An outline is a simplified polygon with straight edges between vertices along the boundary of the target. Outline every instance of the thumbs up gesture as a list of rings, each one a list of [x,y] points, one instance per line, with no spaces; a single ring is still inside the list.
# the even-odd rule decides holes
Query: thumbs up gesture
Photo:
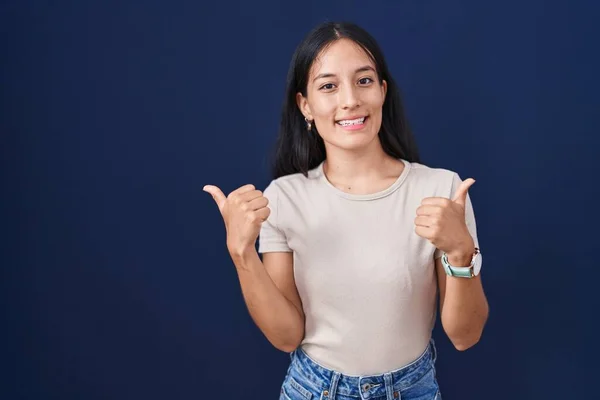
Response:
[[[471,252],[474,246],[473,238],[471,236],[465,221],[465,206],[467,198],[468,189],[475,183],[474,179],[470,178],[461,183],[457,190],[453,200],[437,197],[431,197],[423,199],[420,206],[417,208],[415,222],[415,231],[417,235],[427,239],[439,249],[448,254],[465,254]]]
[[[227,247],[231,254],[244,254],[248,249],[253,248],[260,232],[260,228],[263,222],[266,221],[270,214],[270,210],[267,206],[269,201],[260,190],[256,190],[254,186],[249,184],[241,187],[233,191],[226,197],[218,187],[211,185],[204,186],[203,190],[211,194],[216,203],[225,223],[227,235]]]

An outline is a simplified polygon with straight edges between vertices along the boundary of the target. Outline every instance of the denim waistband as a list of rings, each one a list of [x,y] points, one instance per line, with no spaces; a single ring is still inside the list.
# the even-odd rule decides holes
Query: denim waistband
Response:
[[[290,353],[292,361],[290,368],[294,370],[294,374],[319,391],[327,390],[330,398],[334,399],[336,394],[351,396],[359,396],[363,399],[367,399],[387,395],[389,399],[394,391],[400,391],[412,385],[419,380],[433,368],[437,355],[434,340],[430,339],[429,344],[425,350],[416,360],[401,368],[378,375],[356,376],[348,375],[326,368],[310,358],[300,347]]]

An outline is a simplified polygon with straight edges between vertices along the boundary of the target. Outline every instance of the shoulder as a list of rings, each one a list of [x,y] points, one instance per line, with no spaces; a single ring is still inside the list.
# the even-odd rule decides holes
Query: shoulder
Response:
[[[432,167],[421,163],[411,162],[410,165],[410,184],[417,187],[421,187],[426,190],[435,192],[439,196],[451,196],[456,187],[460,184],[461,179],[458,173],[450,169],[438,167]]]
[[[420,178],[428,179],[432,179],[436,181],[445,181],[454,179],[454,175],[456,175],[456,172],[445,168],[435,167],[431,167],[427,165],[421,163],[411,162],[411,173]]]
[[[308,176],[304,176],[301,172],[280,177],[272,180],[263,191],[265,196],[271,200],[271,198],[284,197],[293,198],[306,192],[313,186],[314,186],[319,174],[319,168],[308,171]]]

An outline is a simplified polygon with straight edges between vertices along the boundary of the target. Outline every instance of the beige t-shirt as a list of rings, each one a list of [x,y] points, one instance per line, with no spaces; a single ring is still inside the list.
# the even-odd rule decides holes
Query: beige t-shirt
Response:
[[[457,173],[403,160],[405,167],[398,179],[388,188],[377,193],[365,195],[348,194],[334,187],[323,173],[322,164],[310,171],[308,178],[299,173],[278,178],[270,183],[263,193],[269,199],[270,217],[262,226],[259,239],[259,252],[293,252],[295,279],[305,314],[305,336],[300,346],[313,360],[326,367],[348,375],[380,374],[397,369],[415,360],[427,347],[436,318],[437,286],[434,259],[442,254],[433,244],[415,233],[416,210],[424,197],[443,197],[452,199],[461,181]],[[477,247],[476,224],[469,196],[466,205],[466,222]]]

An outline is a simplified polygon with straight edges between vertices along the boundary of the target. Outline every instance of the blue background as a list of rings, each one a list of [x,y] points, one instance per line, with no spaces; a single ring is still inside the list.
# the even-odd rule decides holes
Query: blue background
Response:
[[[480,344],[464,353],[456,352],[438,327],[435,332],[439,352],[438,373],[444,399],[590,399],[598,394],[597,331],[592,325],[598,314],[598,216],[599,78],[600,3],[593,1],[391,1],[217,2],[124,0],[120,1],[3,1],[0,7],[0,115],[2,188],[0,226],[2,230],[0,392],[1,399],[276,399],[290,358],[272,347],[251,320],[242,297],[235,270],[226,250],[224,225],[211,197],[200,189],[205,184],[218,184],[226,193],[249,182],[263,189],[270,180],[266,159],[276,135],[288,63],[295,47],[310,28],[325,20],[352,20],[377,37],[401,90],[425,164],[456,170],[464,178],[472,176],[478,181],[471,190],[484,257],[483,282],[490,304],[490,319]]]

